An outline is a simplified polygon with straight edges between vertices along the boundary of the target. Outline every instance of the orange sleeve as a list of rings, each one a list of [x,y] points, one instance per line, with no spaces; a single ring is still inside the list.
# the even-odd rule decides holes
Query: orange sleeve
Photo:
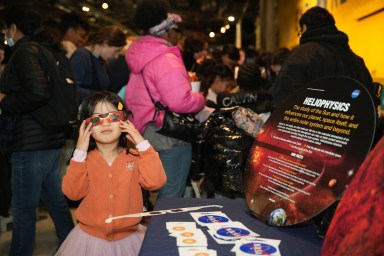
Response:
[[[138,170],[140,175],[139,180],[140,185],[145,189],[150,190],[156,190],[162,187],[166,182],[166,174],[159,156],[158,152],[156,152],[152,146],[148,150],[139,152],[140,160],[138,166]]]
[[[87,194],[89,190],[89,185],[88,174],[86,170],[86,162],[78,162],[71,160],[66,173],[64,177],[63,176],[62,189],[63,193],[70,199],[75,201],[84,198]]]

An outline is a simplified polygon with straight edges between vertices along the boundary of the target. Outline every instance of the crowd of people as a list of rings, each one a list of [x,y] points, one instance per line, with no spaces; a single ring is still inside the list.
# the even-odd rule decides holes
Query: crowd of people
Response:
[[[231,44],[211,48],[208,38],[198,33],[182,34],[182,17],[174,13],[163,0],[142,0],[133,17],[139,36],[128,44],[128,36],[121,27],[112,24],[91,32],[88,23],[74,13],[63,15],[61,24],[44,23],[42,17],[30,7],[16,5],[7,10],[5,38],[12,51],[0,78],[0,116],[9,116],[14,128],[10,140],[2,144],[1,164],[2,190],[1,215],[8,216],[10,204],[13,217],[11,255],[32,255],[35,238],[36,210],[42,201],[53,220],[60,247],[55,255],[137,255],[146,230],[138,218],[119,220],[110,224],[104,222],[106,217],[135,213],[151,207],[147,191],[157,191],[157,198],[183,197],[186,189],[192,182],[199,185],[195,196],[235,198],[243,197],[242,178],[249,152],[255,137],[235,123],[232,113],[241,109],[266,118],[293,93],[308,83],[322,77],[336,75],[349,76],[362,83],[376,100],[377,90],[363,60],[350,49],[347,35],[336,28],[334,17],[325,9],[316,6],[304,13],[299,22],[301,29],[300,44],[293,50],[283,48],[242,57],[245,52]],[[79,112],[78,125],[72,133],[52,131],[33,118],[33,111],[46,107],[53,89],[41,62],[38,48],[30,42],[35,42],[66,57],[72,71],[73,86],[76,86]],[[156,110],[157,102],[174,112],[195,114],[200,123],[196,133],[196,142],[190,143],[155,132],[162,124],[163,113]],[[201,83],[200,92],[191,91],[191,73],[195,74]],[[68,204],[69,200],[77,201],[75,215],[78,223],[74,225]],[[61,160],[64,150],[68,159]]]

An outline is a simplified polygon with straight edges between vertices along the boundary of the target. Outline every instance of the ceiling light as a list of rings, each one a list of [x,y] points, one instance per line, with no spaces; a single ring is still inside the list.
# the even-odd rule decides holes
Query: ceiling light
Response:
[[[108,9],[109,7],[108,3],[104,2],[102,5],[103,10],[104,9]]]

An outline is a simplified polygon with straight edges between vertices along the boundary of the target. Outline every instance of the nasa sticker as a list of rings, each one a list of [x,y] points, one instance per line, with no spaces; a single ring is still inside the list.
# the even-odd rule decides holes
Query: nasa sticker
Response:
[[[216,223],[221,222],[219,223],[225,222],[229,222],[229,219],[225,217],[217,215],[206,215],[204,216],[203,216],[199,218],[198,217],[198,221],[202,222],[203,223]]]
[[[217,230],[215,235],[219,238],[221,238],[225,240],[230,239],[238,239],[245,236],[249,236],[250,235],[250,231],[242,228],[234,227],[226,227]]]
[[[356,89],[352,92],[351,96],[352,98],[356,98],[360,95],[361,91],[357,89]]]
[[[206,226],[216,223],[226,223],[231,222],[231,221],[227,215],[221,212],[192,212],[191,215],[194,219],[199,225]]]
[[[235,221],[234,222],[226,223],[218,223],[212,224],[207,227],[209,228],[208,232],[217,243],[222,244],[234,244],[235,242],[244,238],[250,238],[250,237],[254,238],[260,235],[256,233],[249,229],[243,224],[241,222]]]
[[[253,237],[245,237],[238,240],[236,241],[234,246],[231,251],[236,253],[237,256],[261,255],[277,256],[281,256],[279,249],[279,245],[281,241],[282,240],[278,240],[262,238],[258,237],[259,238]]]
[[[272,246],[272,245],[259,242],[250,242],[252,243],[247,243],[242,245],[239,247],[240,251],[251,255],[271,255],[277,252],[278,251],[276,247]]]

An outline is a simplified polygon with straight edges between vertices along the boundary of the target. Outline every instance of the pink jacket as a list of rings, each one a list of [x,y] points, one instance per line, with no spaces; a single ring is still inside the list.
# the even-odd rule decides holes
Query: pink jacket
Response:
[[[167,42],[163,39],[150,36],[144,36],[131,44],[126,55],[126,60],[131,71],[129,80],[126,91],[125,100],[128,107],[133,113],[134,117],[133,123],[138,130],[143,133],[148,123],[154,119],[155,108],[148,93],[148,90],[155,101],[159,101],[166,106],[172,111],[180,113],[195,113],[203,109],[205,105],[205,100],[202,94],[191,91],[191,83],[182,59],[180,49],[176,46],[168,46]],[[156,119],[156,126],[158,127],[162,124],[163,113]],[[147,91],[143,78],[143,73],[148,87]]]

